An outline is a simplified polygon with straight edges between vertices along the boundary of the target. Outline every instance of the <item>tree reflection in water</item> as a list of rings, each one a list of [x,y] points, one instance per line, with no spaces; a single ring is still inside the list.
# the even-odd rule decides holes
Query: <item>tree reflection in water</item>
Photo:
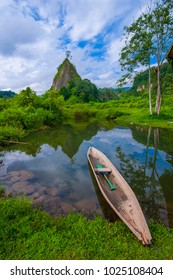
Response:
[[[173,173],[169,170],[165,170],[163,175],[159,176],[158,167],[158,157],[159,133],[159,129],[149,127],[146,142],[145,155],[145,159],[143,163],[139,162],[138,158],[135,156],[130,154],[124,153],[121,144],[116,149],[116,155],[120,160],[120,171],[129,184],[132,188],[138,198],[145,215],[147,219],[150,217],[156,221],[162,222],[166,226],[173,227],[173,222],[171,213],[173,193],[171,194],[172,189],[171,187],[173,180]],[[151,143],[151,138],[153,132],[153,143]],[[168,186],[164,185],[168,182]]]

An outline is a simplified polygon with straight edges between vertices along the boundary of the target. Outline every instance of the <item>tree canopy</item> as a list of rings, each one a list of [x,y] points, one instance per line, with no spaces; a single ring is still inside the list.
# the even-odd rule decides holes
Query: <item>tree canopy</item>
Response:
[[[173,2],[170,0],[156,0],[154,3],[151,1],[147,8],[145,12],[142,13],[137,20],[133,22],[131,26],[124,28],[125,32],[125,46],[121,52],[120,60],[119,60],[123,70],[126,70],[127,72],[120,80],[120,82],[126,82],[128,78],[132,76],[133,72],[141,66],[146,66],[149,70],[149,93],[151,88],[150,73],[150,67],[152,63],[157,63],[157,93],[155,109],[157,114],[160,114],[161,102],[162,98],[161,93],[161,83],[160,85],[161,74],[160,69],[163,62],[163,59],[172,42],[173,32]],[[149,95],[150,103],[151,101],[151,96]]]

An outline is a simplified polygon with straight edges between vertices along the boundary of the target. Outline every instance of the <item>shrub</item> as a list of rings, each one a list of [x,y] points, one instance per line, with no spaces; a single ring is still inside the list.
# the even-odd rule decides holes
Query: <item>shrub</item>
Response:
[[[0,127],[0,140],[10,140],[17,141],[21,139],[21,138],[25,136],[25,133],[23,129],[22,128],[18,128],[10,126],[2,126],[4,127]]]

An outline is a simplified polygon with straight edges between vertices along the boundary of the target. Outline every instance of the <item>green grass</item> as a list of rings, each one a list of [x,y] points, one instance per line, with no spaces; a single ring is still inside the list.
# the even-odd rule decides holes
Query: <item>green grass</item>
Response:
[[[144,93],[138,96],[127,94],[122,95],[119,100],[112,100],[105,102],[101,102],[79,103],[71,105],[66,101],[61,109],[60,102],[55,99],[51,106],[52,109],[48,108],[36,108],[29,106],[24,108],[16,105],[13,99],[8,103],[9,107],[6,108],[5,103],[0,104],[2,107],[0,114],[0,120],[1,124],[0,131],[0,143],[4,145],[4,141],[20,141],[24,136],[29,134],[32,131],[42,129],[48,126],[50,127],[55,126],[59,123],[65,123],[73,121],[77,122],[84,121],[98,121],[102,123],[106,121],[110,122],[110,121],[126,125],[133,123],[139,125],[173,129],[173,94],[167,92],[163,97],[161,112],[159,116],[154,113],[154,96],[153,99],[153,116],[149,115],[148,94]]]
[[[110,121],[115,121],[127,125],[133,123],[139,125],[150,126],[154,127],[167,128],[173,128],[173,106],[172,108],[173,100],[173,95],[168,93],[164,95],[162,103],[161,112],[159,116],[155,113],[154,98],[153,101],[153,115],[149,115],[148,94],[144,93],[143,95],[139,96],[127,95],[123,96],[118,100],[113,100],[101,103],[79,104],[68,106],[66,108],[67,119],[75,118],[75,120],[88,119],[92,120],[94,117],[94,119],[102,122],[106,120]]]
[[[100,260],[107,259],[123,259],[127,260],[134,259],[173,259],[173,229],[166,228],[162,225],[151,223],[149,224],[153,240],[151,247],[144,247],[122,222],[111,223],[104,220],[101,216],[96,216],[92,221],[80,214],[73,213],[63,217],[51,217],[46,213],[32,207],[31,203],[25,197],[16,197],[14,198],[0,198],[0,259],[18,259],[22,260],[29,259],[33,260],[38,259],[42,260],[49,259],[66,259],[70,260],[75,259],[81,260],[84,259],[89,260],[96,259]]]

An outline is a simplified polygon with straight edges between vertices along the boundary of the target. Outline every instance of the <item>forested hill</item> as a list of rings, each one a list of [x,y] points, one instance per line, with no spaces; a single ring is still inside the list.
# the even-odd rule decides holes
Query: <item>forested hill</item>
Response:
[[[0,98],[14,97],[16,93],[12,91],[11,90],[7,91],[0,90]]]
[[[115,99],[117,95],[116,94],[114,90],[110,88],[98,89],[97,86],[88,79],[82,79],[78,73],[75,66],[70,62],[68,58],[67,58],[63,61],[64,62],[58,66],[60,67],[57,67],[57,72],[54,77],[53,80],[51,88],[46,93],[46,95],[51,96],[63,96],[65,101],[68,101],[69,104],[73,104],[82,102],[99,101],[104,101],[112,99]]]
[[[173,68],[171,64],[166,62],[162,64],[161,71],[161,79],[162,89],[170,88],[172,93],[173,93]],[[132,90],[135,92],[139,92],[141,91],[148,90],[148,84],[149,74],[148,70],[146,70],[136,75],[134,78]],[[152,87],[153,91],[156,91],[157,85],[157,68],[153,67],[151,73],[151,79]]]
[[[66,58],[63,62],[57,69],[58,70],[53,80],[52,88],[55,90],[56,90],[62,87],[63,86],[67,86],[69,81],[72,80],[75,84],[81,81],[81,77],[80,76],[77,72],[75,66],[70,62],[68,58]]]
[[[136,75],[134,78],[132,87],[127,87],[112,89],[114,88],[99,88],[88,79],[83,80],[77,72],[75,66],[70,62],[68,58],[66,58],[61,65],[57,68],[57,72],[53,80],[52,86],[50,90],[57,91],[63,96],[66,101],[71,104],[83,102],[96,101],[106,101],[110,100],[117,99],[119,94],[126,93],[133,94],[135,95],[143,92],[144,91],[148,91],[148,87],[149,75],[148,70],[143,71]],[[172,80],[173,82],[173,68],[171,64],[167,62],[162,64],[161,71],[161,80],[162,88],[165,89],[169,87],[173,92]],[[157,68],[152,67],[151,71],[151,75],[152,91],[157,93]]]

